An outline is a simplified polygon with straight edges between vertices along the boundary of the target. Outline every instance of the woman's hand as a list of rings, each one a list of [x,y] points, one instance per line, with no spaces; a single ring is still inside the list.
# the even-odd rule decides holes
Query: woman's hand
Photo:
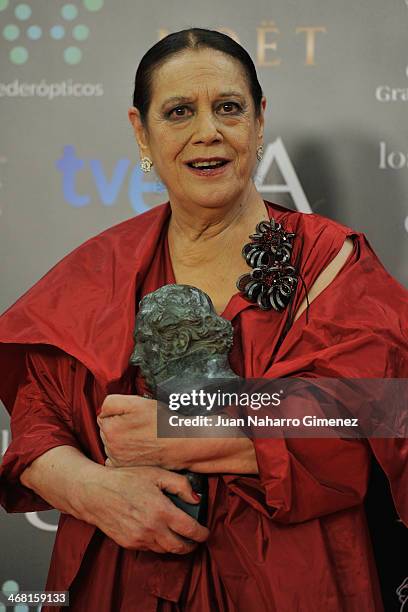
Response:
[[[119,545],[132,550],[147,550],[185,554],[194,549],[197,543],[205,541],[209,534],[208,530],[172,503],[163,491],[175,494],[188,503],[197,503],[200,499],[192,491],[190,483],[185,476],[157,468],[109,468],[92,461],[76,448],[68,445],[62,445],[49,450],[33,461],[21,474],[20,480],[23,485],[33,490],[55,508],[78,519],[96,526]]]
[[[157,438],[157,401],[138,396],[130,395],[108,395],[105,399],[97,419],[107,458],[106,465],[114,467],[125,467],[143,465],[150,465],[161,466],[163,448],[161,439]]]
[[[104,444],[107,457],[106,465],[114,467],[147,466],[157,466],[171,470],[187,469],[192,471],[204,473],[223,473],[254,474],[259,473],[253,443],[246,437],[231,437],[232,428],[230,426],[223,439],[221,429],[217,428],[218,437],[209,437],[209,431],[204,428],[203,437],[185,438],[157,438],[157,410],[165,410],[154,400],[128,395],[110,395],[105,398],[100,414],[97,419],[100,429],[101,438]],[[242,436],[242,431],[237,429],[237,436]]]
[[[189,482],[186,477],[169,471],[151,467],[123,468],[112,468],[99,466],[100,470],[92,470],[83,482],[81,501],[83,519],[96,526],[119,545],[130,550],[149,550],[160,553],[187,554],[196,548],[197,544],[205,541],[210,532],[190,516],[175,506],[163,492],[165,491],[175,494],[188,503],[196,503],[200,500],[192,490]]]

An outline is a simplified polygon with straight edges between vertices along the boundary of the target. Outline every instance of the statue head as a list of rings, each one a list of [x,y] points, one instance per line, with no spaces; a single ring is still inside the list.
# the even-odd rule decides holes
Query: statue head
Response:
[[[148,294],[140,301],[134,336],[135,346],[129,362],[139,366],[148,385],[152,387],[174,375],[181,360],[200,360],[207,361],[214,355],[227,355],[233,341],[233,330],[231,322],[218,316],[208,295],[196,287],[186,285],[168,284]]]

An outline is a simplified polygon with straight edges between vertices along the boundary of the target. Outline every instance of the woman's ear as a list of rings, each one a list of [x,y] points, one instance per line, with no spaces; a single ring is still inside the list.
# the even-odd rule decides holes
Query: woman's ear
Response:
[[[147,131],[142,121],[139,110],[135,107],[131,106],[128,111],[128,116],[129,120],[132,125],[135,137],[138,144],[141,158],[146,156],[150,158],[150,152],[148,142],[149,141]]]

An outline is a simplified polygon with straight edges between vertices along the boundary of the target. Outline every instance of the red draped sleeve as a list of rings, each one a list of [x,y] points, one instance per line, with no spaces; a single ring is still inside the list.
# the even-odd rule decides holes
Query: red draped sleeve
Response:
[[[89,453],[89,438],[93,438],[97,445],[90,447],[95,449],[95,460],[103,461],[101,448],[99,458],[97,450],[101,446],[94,422],[94,418],[89,418],[87,427],[85,417],[85,427],[81,428],[78,419],[75,419],[75,407],[83,401],[81,390],[90,378],[87,369],[74,358],[53,347],[41,345],[27,349],[24,356],[24,366],[11,410],[11,425],[12,440],[4,456],[0,471],[0,502],[8,512],[25,512],[49,509],[50,505],[30,489],[21,484],[19,478],[23,471],[38,457],[54,447],[65,445],[73,446],[85,454]]]

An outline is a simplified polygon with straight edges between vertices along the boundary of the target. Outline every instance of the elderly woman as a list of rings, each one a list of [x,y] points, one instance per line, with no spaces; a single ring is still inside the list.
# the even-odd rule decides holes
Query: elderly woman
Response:
[[[11,513],[56,508],[61,512],[46,590],[69,590],[72,611],[185,610],[189,612],[262,610],[270,612],[383,610],[363,507],[372,450],[388,476],[400,516],[408,525],[406,453],[406,441],[340,439],[156,439],[156,402],[148,397],[138,368],[128,366],[133,347],[134,316],[142,296],[168,283],[197,286],[209,295],[218,314],[233,323],[234,343],[229,358],[233,371],[243,377],[271,378],[293,376],[364,377],[407,377],[408,367],[401,350],[406,344],[402,310],[407,297],[402,287],[388,275],[361,234],[321,216],[301,214],[263,200],[252,181],[256,163],[262,156],[265,101],[251,57],[239,44],[221,33],[195,28],[171,34],[153,46],[142,59],[136,74],[133,104],[128,114],[140,152],[142,170],[147,172],[153,166],[168,190],[169,201],[86,242],[54,268],[4,315],[0,325],[3,371],[9,375],[1,381],[1,397],[10,411],[13,438],[2,465],[2,504]],[[274,286],[270,276],[241,278],[254,270],[250,237],[260,222],[272,220],[265,240],[289,243],[285,257],[272,262],[278,270]],[[209,475],[208,519],[206,528],[180,509],[164,493],[173,493],[192,505],[199,500],[180,470],[185,469]]]

